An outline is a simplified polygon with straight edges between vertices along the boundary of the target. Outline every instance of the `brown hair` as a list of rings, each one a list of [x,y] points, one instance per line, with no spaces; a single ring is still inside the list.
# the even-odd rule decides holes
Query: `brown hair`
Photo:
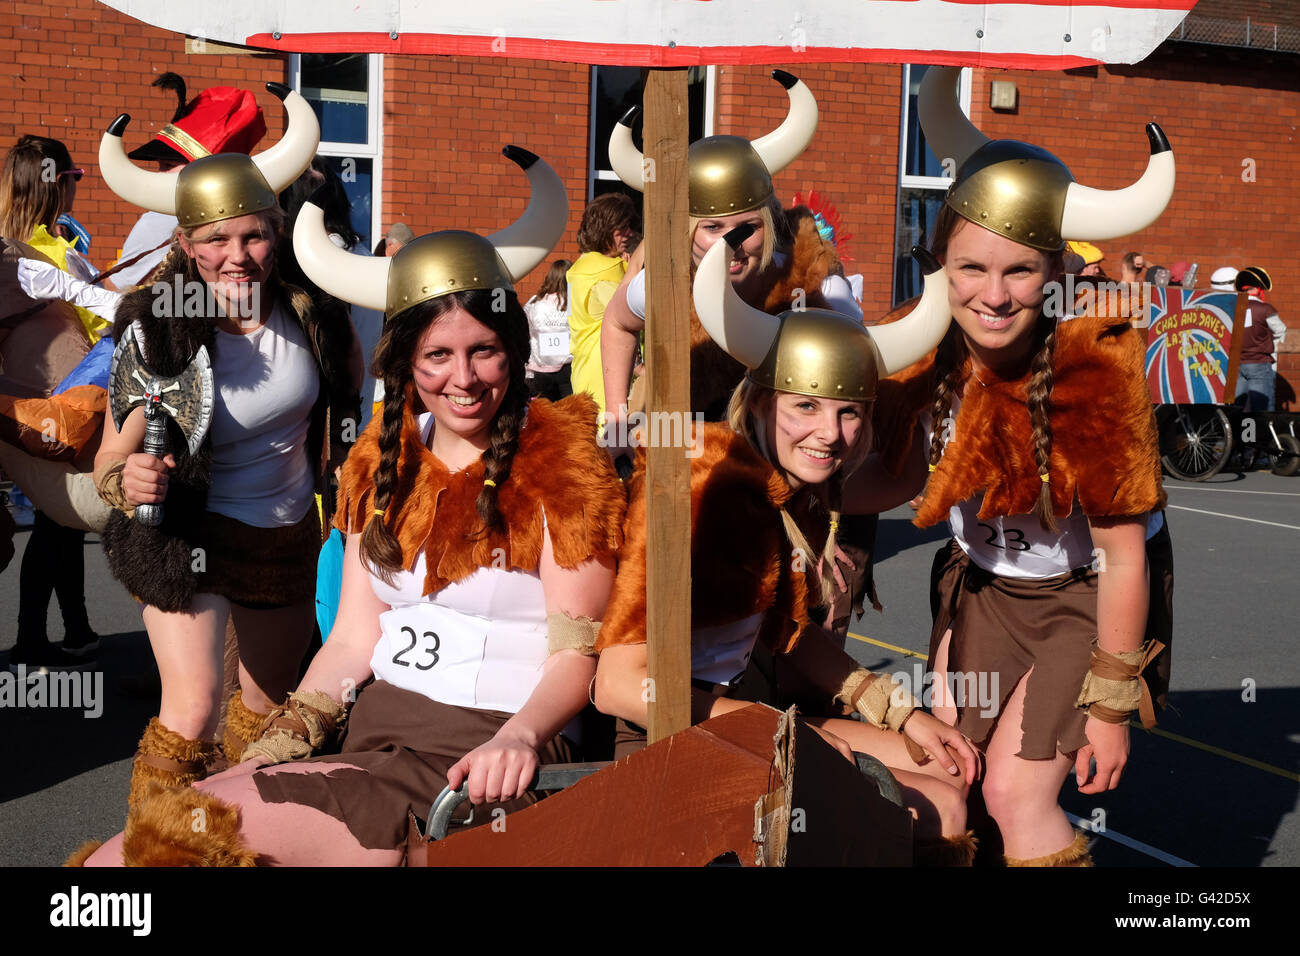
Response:
[[[0,176],[0,235],[26,242],[41,224],[51,229],[64,208],[66,183],[60,174],[73,168],[70,155],[65,145],[57,139],[29,134],[22,136],[6,156]]]
[[[530,349],[528,322],[514,292],[506,292],[504,310],[496,290],[475,290],[444,295],[411,308],[388,319],[376,348],[371,373],[384,384],[384,399],[379,439],[380,461],[374,479],[373,509],[385,511],[390,507],[399,478],[398,469],[407,390],[412,381],[412,358],[427,329],[457,306],[501,337],[509,364],[509,386],[489,429],[489,448],[482,453],[487,481],[476,499],[476,510],[483,524],[477,536],[506,531],[497,501],[500,487],[507,481],[524,421],[529,397],[525,383],[525,365]],[[391,585],[397,572],[403,570],[401,547],[382,515],[372,515],[364,529],[360,542],[362,560],[382,579]]]
[[[557,259],[552,262],[540,287],[534,296],[534,300],[541,299],[549,295],[556,295],[560,312],[568,309],[568,293],[567,272],[572,264],[568,259]]]
[[[577,235],[578,250],[583,253],[595,251],[607,255],[614,246],[614,232],[617,228],[641,232],[641,218],[632,199],[623,193],[607,193],[595,198],[586,206]]]
[[[1032,512],[1044,530],[1055,533],[1058,529],[1054,516],[1049,477],[1053,435],[1050,420],[1054,351],[1057,339],[1055,318],[1041,312],[1034,326],[1035,344],[1031,361],[1026,405],[1033,431],[1033,451],[1041,482],[1038,499]],[[943,454],[945,433],[954,395],[967,375],[968,350],[960,327],[954,322],[939,345],[934,366],[936,389],[931,407],[930,470],[935,470]],[[941,260],[946,259],[949,242],[959,227],[968,222],[945,203],[937,216],[931,250]],[[1063,266],[1063,253],[1048,253],[1048,274],[1060,279]],[[983,228],[971,222],[971,228]]]

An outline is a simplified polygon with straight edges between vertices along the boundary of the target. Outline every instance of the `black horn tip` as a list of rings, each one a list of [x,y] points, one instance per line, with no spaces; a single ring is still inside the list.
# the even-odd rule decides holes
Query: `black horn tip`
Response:
[[[918,245],[913,247],[910,254],[920,267],[924,275],[929,275],[939,271],[942,267],[937,258],[926,248]]]
[[[744,224],[728,232],[724,237],[725,240],[733,252],[739,249],[741,245],[751,237],[755,231],[755,227],[751,224]]]
[[[786,71],[778,69],[774,69],[770,74],[771,78],[780,83],[787,91],[800,82],[798,77]]]
[[[115,118],[109,125],[107,129],[108,135],[121,137],[131,120],[130,114],[126,113],[122,113]]]
[[[330,186],[326,184],[318,187],[312,192],[306,202],[323,209],[327,206],[330,200]]]
[[[528,150],[518,146],[512,145],[507,145],[502,148],[502,154],[516,164],[523,170],[527,170],[532,166],[539,161],[540,157]]]
[[[631,127],[640,114],[641,110],[641,106],[633,106],[627,110],[619,120],[619,124],[624,126]]]
[[[1172,147],[1167,137],[1159,125],[1153,122],[1146,125],[1146,131],[1149,141],[1152,155],[1163,152],[1171,151]]]
[[[265,85],[267,90],[282,101],[284,101],[292,91],[290,87],[282,83],[274,82],[269,82]]]

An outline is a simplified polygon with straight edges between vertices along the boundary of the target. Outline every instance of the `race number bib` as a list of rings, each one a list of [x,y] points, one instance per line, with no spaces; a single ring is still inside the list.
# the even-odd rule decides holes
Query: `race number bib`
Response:
[[[549,332],[539,332],[538,339],[539,356],[544,359],[567,360],[570,353],[570,334],[568,330]]]
[[[535,688],[548,652],[544,625],[492,622],[485,618],[456,611],[437,604],[423,603],[394,609],[379,616],[382,633],[370,663],[376,678],[449,705],[517,713]]]

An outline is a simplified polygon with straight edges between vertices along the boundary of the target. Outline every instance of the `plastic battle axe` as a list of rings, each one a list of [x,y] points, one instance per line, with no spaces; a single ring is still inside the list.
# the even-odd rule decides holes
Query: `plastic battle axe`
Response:
[[[136,338],[136,328],[129,325],[115,348],[110,367],[108,388],[109,406],[115,425],[120,431],[129,413],[138,406],[143,407],[146,426],[142,452],[163,459],[170,451],[166,423],[168,416],[179,427],[191,455],[197,452],[211,424],[214,405],[214,387],[210,360],[205,347],[200,347],[187,366],[177,375],[168,376],[155,373],[147,365]],[[164,510],[162,503],[137,505],[133,516],[140,524],[153,527],[162,523]]]

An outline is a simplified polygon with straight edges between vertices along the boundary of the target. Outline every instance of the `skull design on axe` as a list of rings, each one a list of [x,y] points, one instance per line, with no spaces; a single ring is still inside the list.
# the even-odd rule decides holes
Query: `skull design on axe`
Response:
[[[211,423],[214,407],[214,389],[211,365],[206,348],[200,347],[187,366],[176,376],[160,376],[149,369],[137,341],[136,329],[133,325],[127,328],[115,348],[110,368],[108,388],[109,406],[115,424],[120,431],[130,412],[137,406],[143,407],[146,426],[142,452],[161,459],[170,452],[166,423],[168,417],[179,427],[191,455],[198,451]],[[163,521],[163,504],[141,504],[134,511],[135,520],[146,526],[157,526]]]

